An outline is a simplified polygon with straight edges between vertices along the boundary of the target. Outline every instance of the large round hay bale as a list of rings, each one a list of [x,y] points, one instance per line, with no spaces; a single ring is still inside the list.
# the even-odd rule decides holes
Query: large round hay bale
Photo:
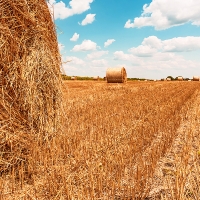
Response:
[[[127,82],[127,75],[126,71],[124,67],[118,67],[114,68],[108,68],[106,72],[106,75],[107,83],[123,83]]]
[[[193,81],[199,81],[199,76],[193,76]]]
[[[19,160],[22,160],[20,152],[25,152],[30,147],[34,145],[32,143],[36,137],[44,141],[51,137],[61,129],[61,107],[62,103],[61,96],[61,76],[60,72],[61,60],[59,51],[54,23],[45,0],[5,0],[0,2],[0,70],[1,78],[0,101],[0,139],[1,143],[0,150],[2,152],[0,168],[8,167],[7,163],[11,166]],[[7,154],[4,156],[3,152]]]

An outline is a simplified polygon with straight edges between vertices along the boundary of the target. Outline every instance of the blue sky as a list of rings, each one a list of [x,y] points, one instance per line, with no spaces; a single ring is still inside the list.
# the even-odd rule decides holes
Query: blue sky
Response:
[[[54,18],[57,29],[58,40],[63,62],[63,69],[67,75],[88,76],[98,76],[105,77],[107,67],[116,67],[124,66],[127,71],[128,77],[133,77],[155,79],[165,78],[169,75],[174,77],[182,75],[184,77],[200,76],[200,0],[105,0],[49,0],[49,7],[52,13],[54,13]],[[72,62],[65,63],[67,60]]]

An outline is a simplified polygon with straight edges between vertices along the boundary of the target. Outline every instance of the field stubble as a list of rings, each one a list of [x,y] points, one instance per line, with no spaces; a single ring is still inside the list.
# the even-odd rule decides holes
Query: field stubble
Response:
[[[29,159],[29,163],[20,166],[19,169],[13,169],[10,173],[3,175],[0,180],[1,194],[4,199],[17,199],[21,198],[44,199],[92,199],[96,200],[147,199],[154,199],[164,190],[171,194],[161,195],[163,199],[171,198],[178,199],[184,199],[182,195],[187,196],[184,189],[179,190],[179,186],[184,188],[184,178],[179,179],[185,175],[181,173],[185,170],[190,159],[187,150],[192,144],[185,145],[180,158],[188,157],[188,161],[184,161],[185,168],[181,169],[180,174],[176,169],[176,173],[171,181],[177,187],[166,189],[169,182],[165,181],[165,186],[159,189],[159,179],[164,178],[159,173],[159,169],[163,169],[160,163],[173,146],[175,139],[181,135],[181,133],[186,132],[189,139],[184,140],[187,144],[193,140],[191,135],[192,129],[188,129],[191,131],[183,131],[180,128],[185,120],[193,127],[196,122],[189,113],[193,106],[193,112],[198,112],[194,106],[199,92],[199,83],[176,82],[174,83],[129,83],[124,85],[87,82],[75,82],[71,83],[66,81],[64,94],[66,106],[65,109],[65,129],[58,135],[44,144],[38,144],[34,147]],[[195,184],[199,186],[197,180],[193,178],[195,173],[199,173],[197,161],[191,176],[191,182],[196,180]],[[194,195],[199,196],[191,188],[188,190]],[[162,199],[159,195],[158,199]]]

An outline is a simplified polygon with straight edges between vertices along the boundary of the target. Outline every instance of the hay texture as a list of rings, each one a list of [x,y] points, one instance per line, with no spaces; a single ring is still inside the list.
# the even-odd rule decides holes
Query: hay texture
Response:
[[[25,159],[21,152],[29,151],[36,137],[42,136],[44,141],[60,130],[61,110],[61,80],[60,69],[61,61],[58,46],[55,28],[52,18],[45,0],[4,0],[0,2],[0,80],[0,152],[0,172],[21,160]]]
[[[107,83],[123,83],[127,82],[127,75],[126,71],[124,67],[119,67],[121,68],[108,68],[106,72],[106,75]]]
[[[193,76],[193,81],[199,81],[199,76]]]
[[[4,87],[3,86],[3,74],[1,69],[0,71],[0,88]]]

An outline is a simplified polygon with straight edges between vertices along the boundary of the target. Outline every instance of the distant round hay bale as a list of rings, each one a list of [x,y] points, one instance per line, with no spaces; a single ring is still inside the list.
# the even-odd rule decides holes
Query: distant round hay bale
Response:
[[[193,76],[193,81],[199,81],[199,79],[200,81],[199,76]]]
[[[167,81],[171,81],[171,78],[166,78]]]
[[[182,76],[178,76],[177,80],[179,81],[183,81],[183,77]]]
[[[107,81],[107,78],[105,77],[102,79],[105,81]]]
[[[98,81],[99,81],[99,76],[95,76],[94,75],[93,80]]]
[[[127,75],[126,71],[124,67],[117,67],[115,68],[108,68],[106,72],[107,83],[123,83],[127,82]]]
[[[161,81],[164,81],[164,78],[162,78]]]
[[[52,18],[45,0],[7,0],[5,1],[0,1],[0,72],[1,76],[0,105],[0,139],[1,143],[0,150],[2,152],[1,157],[0,172],[4,170],[15,163],[20,162],[25,159],[22,154],[28,152],[33,145],[33,141],[37,142],[36,137],[41,139],[43,142],[47,140],[62,129],[61,121],[62,117],[61,110],[62,100],[62,82],[60,70],[61,62],[61,57],[59,52],[55,27]],[[8,152],[5,156],[3,152]]]

